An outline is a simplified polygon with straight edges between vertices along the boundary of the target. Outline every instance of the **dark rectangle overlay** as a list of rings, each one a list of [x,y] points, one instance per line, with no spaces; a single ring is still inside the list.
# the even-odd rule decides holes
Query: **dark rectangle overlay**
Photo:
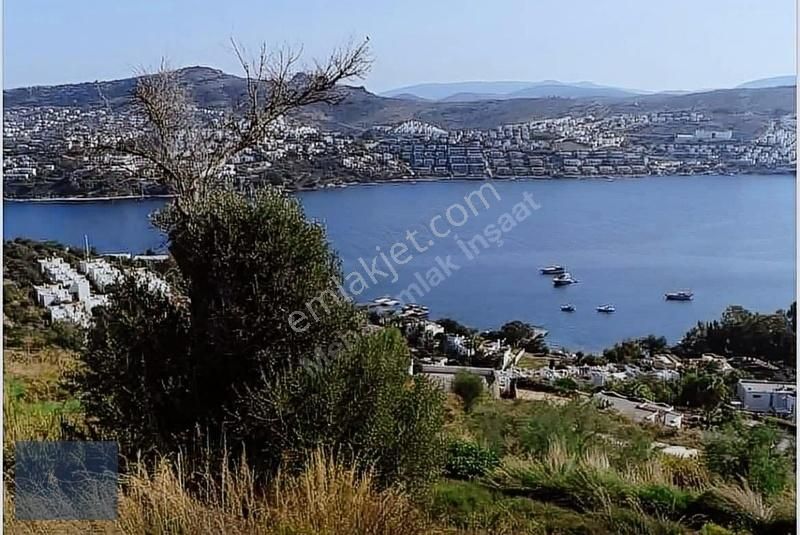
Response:
[[[118,443],[109,441],[84,442],[74,441],[20,441],[15,443],[15,517],[19,520],[115,520],[117,516],[118,494]]]

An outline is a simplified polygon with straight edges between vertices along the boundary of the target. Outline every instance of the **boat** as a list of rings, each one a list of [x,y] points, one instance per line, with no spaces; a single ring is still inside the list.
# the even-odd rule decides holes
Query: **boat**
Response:
[[[554,286],[563,286],[572,284],[578,282],[578,280],[574,279],[569,272],[563,272],[565,273],[555,276],[552,280]]]
[[[573,312],[575,311],[575,307],[571,304],[563,304],[565,305],[561,305],[560,310],[566,312]]]
[[[579,282],[572,277],[569,273],[565,273],[557,276],[552,279],[553,284],[557,287],[569,285]]]
[[[540,273],[544,275],[560,275],[566,273],[566,267],[559,265],[552,265],[540,269]]]
[[[665,300],[682,301],[691,301],[693,298],[693,292],[686,290],[683,290],[675,292],[669,292],[665,294]]]
[[[611,313],[615,312],[615,308],[614,306],[610,304],[605,304],[607,305],[601,305],[596,308],[597,312],[606,313]]]

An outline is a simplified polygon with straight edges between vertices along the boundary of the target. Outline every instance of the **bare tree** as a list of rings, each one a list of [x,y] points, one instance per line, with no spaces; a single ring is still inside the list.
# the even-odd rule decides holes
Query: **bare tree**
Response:
[[[119,140],[113,147],[116,151],[141,157],[151,164],[164,184],[177,195],[176,206],[183,213],[191,204],[222,184],[222,173],[226,165],[234,156],[263,142],[275,120],[293,110],[315,103],[337,103],[343,96],[335,85],[346,79],[364,76],[371,65],[367,40],[357,46],[349,45],[335,50],[324,63],[315,61],[310,69],[299,69],[301,52],[283,48],[271,52],[262,44],[257,58],[249,60],[242,47],[233,42],[233,48],[244,72],[246,89],[243,98],[229,111],[211,115],[194,104],[178,73],[163,63],[158,71],[141,75],[133,95],[135,107],[144,119],[145,127]]]

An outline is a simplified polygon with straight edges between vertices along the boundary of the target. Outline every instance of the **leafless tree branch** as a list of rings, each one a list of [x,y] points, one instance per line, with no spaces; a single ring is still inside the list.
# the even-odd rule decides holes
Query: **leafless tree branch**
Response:
[[[314,62],[313,67],[304,71],[298,67],[303,52],[285,47],[270,51],[265,45],[261,46],[257,57],[250,59],[242,46],[232,41],[233,49],[244,73],[245,89],[242,99],[232,109],[220,114],[210,114],[195,105],[179,74],[163,61],[158,71],[140,76],[133,94],[135,108],[145,120],[145,128],[117,141],[113,147],[116,151],[140,157],[149,162],[165,185],[177,195],[178,209],[182,211],[215,188],[223,186],[222,174],[225,167],[236,155],[262,143],[276,120],[294,110],[316,103],[338,103],[343,96],[336,86],[344,80],[365,75],[371,64],[367,40],[356,46],[351,44],[335,50],[325,62]]]

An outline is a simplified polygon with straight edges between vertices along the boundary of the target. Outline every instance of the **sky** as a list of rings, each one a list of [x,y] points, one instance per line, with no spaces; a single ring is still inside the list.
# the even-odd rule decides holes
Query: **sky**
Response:
[[[240,74],[230,43],[231,38],[254,50],[259,44],[301,46],[309,60],[326,56],[332,48],[369,36],[374,63],[366,79],[350,83],[378,92],[418,83],[478,80],[537,80],[585,81],[639,90],[702,89],[734,86],[749,80],[796,73],[796,8],[793,0],[287,0],[3,0],[3,88],[124,78],[134,75],[139,69],[157,66],[163,56],[174,66],[205,65]]]

